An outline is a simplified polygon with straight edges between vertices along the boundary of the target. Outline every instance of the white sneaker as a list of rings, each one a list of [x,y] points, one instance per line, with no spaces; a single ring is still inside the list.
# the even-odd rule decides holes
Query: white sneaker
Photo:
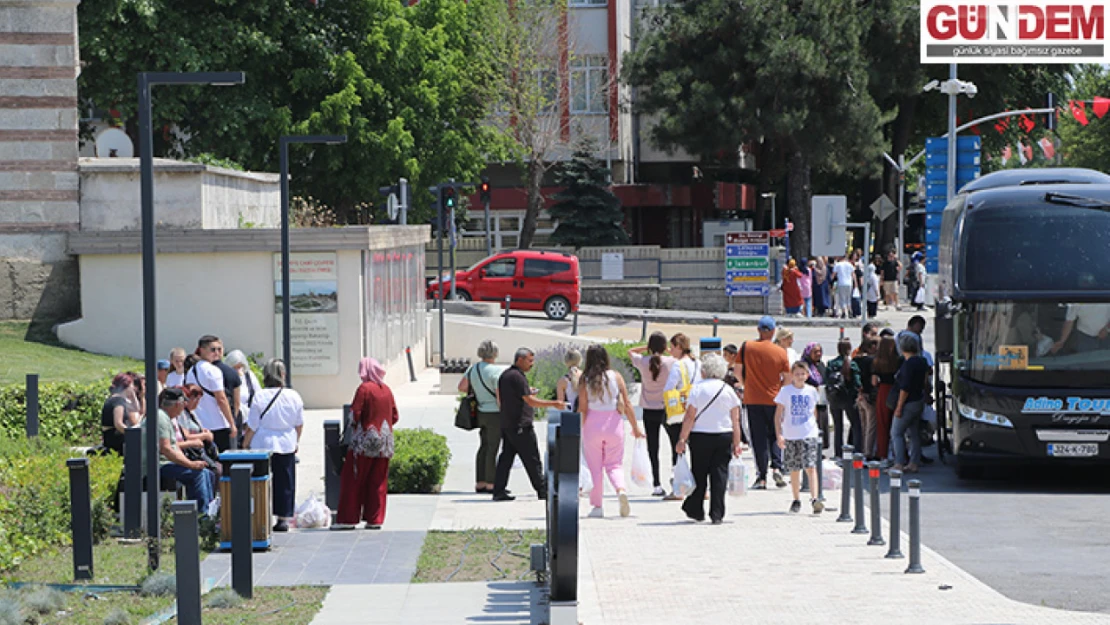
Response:
[[[588,516],[588,518],[604,518],[604,513],[602,507],[593,507]]]
[[[619,510],[621,517],[628,517],[630,514],[630,508],[628,499],[627,494],[623,492],[619,494],[620,509]]]
[[[657,496],[662,497],[666,495],[666,491],[660,486],[658,486],[653,489],[652,496]]]

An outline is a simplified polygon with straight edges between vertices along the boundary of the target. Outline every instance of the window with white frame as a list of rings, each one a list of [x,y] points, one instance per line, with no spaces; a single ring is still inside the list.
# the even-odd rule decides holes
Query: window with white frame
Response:
[[[567,6],[574,7],[594,7],[607,6],[607,0],[570,0]]]
[[[534,71],[538,85],[539,107],[541,112],[547,114],[553,113],[557,110],[559,94],[558,74],[556,70],[552,69],[542,69]]]
[[[570,96],[572,113],[608,113],[609,89],[608,59],[604,56],[597,55],[573,58],[570,63]]]

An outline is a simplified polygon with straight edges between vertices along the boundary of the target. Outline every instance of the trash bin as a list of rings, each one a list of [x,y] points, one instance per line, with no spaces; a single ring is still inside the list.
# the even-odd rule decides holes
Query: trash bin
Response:
[[[220,454],[219,460],[222,466],[222,475],[219,480],[220,512],[220,549],[227,550],[231,549],[232,523],[231,512],[232,508],[230,472],[232,465],[244,463],[252,464],[251,481],[252,505],[252,547],[258,550],[267,550],[271,547],[272,539],[271,517],[272,511],[272,489],[270,463],[271,451],[247,450],[229,450]]]
[[[700,340],[700,354],[703,355],[707,353],[715,353],[720,354],[722,350],[722,340],[718,337],[702,337]]]

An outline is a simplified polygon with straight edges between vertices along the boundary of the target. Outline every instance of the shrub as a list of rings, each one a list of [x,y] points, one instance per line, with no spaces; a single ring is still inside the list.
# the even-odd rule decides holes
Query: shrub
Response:
[[[129,613],[120,608],[115,608],[104,617],[102,625],[131,625],[132,619]]]
[[[71,543],[69,478],[64,461],[76,455],[65,443],[55,440],[0,437],[0,571],[14,570],[26,558],[53,547]],[[123,459],[113,456],[90,457],[90,487],[93,506],[94,538],[106,536],[111,519],[109,509],[112,496],[120,474]]]
[[[176,578],[175,574],[166,572],[156,572],[144,579],[141,585],[141,594],[145,596],[173,596],[176,592]]]
[[[65,382],[47,382],[39,384],[40,424],[40,436],[44,438],[58,438],[73,444],[97,444],[100,439],[100,413],[110,385],[110,377],[101,381],[89,384],[80,384]],[[26,390],[23,384],[0,385],[0,436],[25,437],[26,411]]]
[[[582,353],[584,359],[586,350],[575,344],[561,343],[541,350],[536,355],[534,365],[528,374],[529,384],[537,389],[539,397],[545,399],[556,399],[556,388],[560,378],[566,373],[563,357],[572,348],[577,349]],[[628,350],[637,345],[633,343],[615,342],[603,344],[610,357],[610,367],[624,378],[626,386],[639,381],[638,371],[632,366]]]
[[[0,597],[0,625],[25,625],[26,618],[24,610],[17,596],[13,593],[6,593],[4,597]]]
[[[41,615],[51,614],[60,610],[65,606],[65,597],[61,592],[53,588],[42,586],[25,592],[21,599],[22,605],[29,610]]]
[[[242,604],[243,600],[241,596],[235,591],[229,588],[224,588],[215,591],[210,595],[206,603],[206,607],[213,609],[232,609],[237,607]]]
[[[451,456],[446,437],[426,428],[417,429],[400,429],[394,431],[394,455],[390,463],[388,489],[389,493],[433,493],[443,482]]]

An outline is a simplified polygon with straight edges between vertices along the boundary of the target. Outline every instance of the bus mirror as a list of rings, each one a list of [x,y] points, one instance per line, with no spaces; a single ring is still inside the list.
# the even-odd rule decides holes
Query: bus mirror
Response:
[[[937,352],[937,358],[943,362],[947,362],[951,360],[954,349],[954,334],[953,307],[950,301],[937,301],[936,310],[936,316],[934,328],[935,336],[935,348]]]

